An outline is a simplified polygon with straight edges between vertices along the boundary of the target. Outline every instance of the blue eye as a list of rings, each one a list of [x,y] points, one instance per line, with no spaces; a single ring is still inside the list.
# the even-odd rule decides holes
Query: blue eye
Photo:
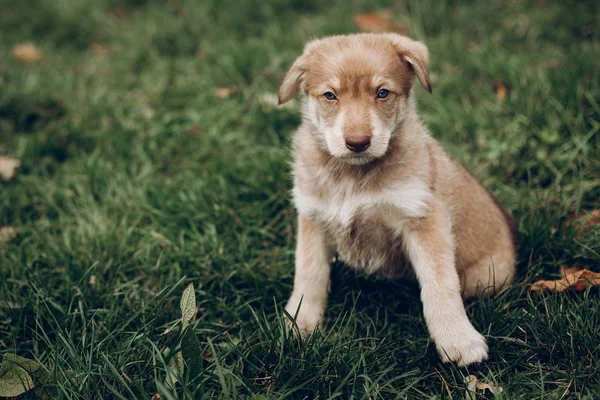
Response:
[[[324,93],[325,98],[328,100],[336,100],[337,98],[334,93],[330,92],[325,92],[327,93]]]
[[[380,89],[377,94],[377,98],[384,99],[384,98],[388,97],[389,93],[390,93],[389,90],[385,89]]]

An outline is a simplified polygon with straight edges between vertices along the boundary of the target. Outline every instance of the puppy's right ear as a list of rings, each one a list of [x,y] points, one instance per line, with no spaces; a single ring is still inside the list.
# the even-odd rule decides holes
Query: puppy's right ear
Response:
[[[305,72],[304,67],[304,56],[300,56],[293,64],[287,73],[280,87],[278,94],[278,101],[279,105],[283,104],[291,99],[299,92],[301,85],[302,77]]]

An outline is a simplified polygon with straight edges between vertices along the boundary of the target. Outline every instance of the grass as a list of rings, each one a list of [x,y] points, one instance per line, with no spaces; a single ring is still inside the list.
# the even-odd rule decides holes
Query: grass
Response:
[[[0,11],[0,153],[23,161],[15,179],[0,183],[0,226],[17,227],[19,235],[0,249],[0,355],[9,352],[40,361],[51,371],[58,399],[145,398],[159,392],[163,398],[240,398],[259,394],[266,398],[465,398],[464,376],[473,374],[504,389],[499,398],[600,398],[600,300],[598,288],[560,294],[530,294],[527,289],[536,279],[557,277],[559,266],[579,263],[600,270],[600,228],[579,235],[566,217],[600,208],[600,8],[597,2],[495,1],[270,1],[207,0],[199,2],[128,0],[28,2],[9,0]],[[430,48],[433,96],[417,88],[421,115],[433,134],[504,203],[517,219],[520,238],[519,282],[498,297],[467,302],[467,312],[476,327],[487,336],[492,357],[481,366],[465,368],[442,364],[427,336],[416,284],[408,282],[376,282],[336,265],[324,333],[298,342],[283,330],[282,308],[292,288],[295,218],[290,200],[289,137],[300,119],[298,108],[274,108],[259,101],[265,93],[273,93],[306,40],[327,34],[355,32],[354,14],[388,8],[415,38],[425,40]],[[168,364],[177,345],[177,330],[164,334],[180,316],[178,300],[189,281],[195,283],[198,312],[192,326],[200,342],[201,373],[170,389],[163,385]],[[32,40],[45,55],[41,63],[24,66],[11,58],[13,45]],[[236,85],[241,90],[224,99],[214,95],[214,88]],[[102,44],[110,54],[100,56],[89,49],[94,42]],[[502,103],[494,90],[496,82],[508,88]]]

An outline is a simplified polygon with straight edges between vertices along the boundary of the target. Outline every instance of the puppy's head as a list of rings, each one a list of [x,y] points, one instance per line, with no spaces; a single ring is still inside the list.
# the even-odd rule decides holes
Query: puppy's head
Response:
[[[306,116],[316,129],[318,137],[332,156],[342,159],[352,164],[363,164],[382,156],[386,153],[392,134],[410,109],[408,99],[415,75],[427,90],[431,92],[428,70],[428,51],[424,44],[403,36],[391,34],[361,34],[330,37],[310,42],[305,47],[304,52],[294,63],[288,72],[279,90],[279,104],[286,103],[301,90],[306,94]]]

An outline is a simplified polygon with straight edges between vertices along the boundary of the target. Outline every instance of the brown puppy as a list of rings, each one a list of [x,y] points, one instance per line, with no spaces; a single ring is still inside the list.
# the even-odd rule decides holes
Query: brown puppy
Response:
[[[294,289],[286,309],[293,316],[298,311],[296,322],[304,333],[311,333],[323,317],[329,288],[330,263],[334,254],[348,265],[365,272],[390,277],[416,277],[420,285],[425,320],[442,360],[465,365],[480,362],[488,357],[488,348],[484,337],[474,329],[466,314],[461,297],[475,296],[479,287],[492,292],[513,280],[515,273],[515,252],[510,217],[485,189],[431,137],[418,118],[411,91],[415,75],[426,90],[431,91],[428,73],[428,51],[424,44],[396,34],[358,34],[330,37],[308,43],[285,77],[279,92],[279,104],[287,102],[301,90],[305,94],[304,119],[294,138],[294,200],[299,216]]]

